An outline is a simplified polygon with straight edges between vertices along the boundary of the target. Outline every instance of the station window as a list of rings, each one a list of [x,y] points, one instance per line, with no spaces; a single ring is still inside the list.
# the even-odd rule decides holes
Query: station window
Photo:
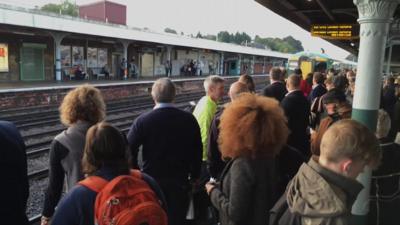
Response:
[[[98,65],[99,67],[103,67],[104,65],[108,64],[108,58],[107,49],[105,48],[99,48],[98,51]]]
[[[88,67],[98,67],[97,56],[98,56],[97,49],[98,48],[90,48],[90,46],[87,50],[87,57]]]
[[[61,61],[62,67],[67,67],[71,66],[71,46],[69,46],[61,45]]]
[[[79,46],[73,46],[72,49],[72,64],[73,66],[78,65],[83,65],[84,55],[84,48]]]

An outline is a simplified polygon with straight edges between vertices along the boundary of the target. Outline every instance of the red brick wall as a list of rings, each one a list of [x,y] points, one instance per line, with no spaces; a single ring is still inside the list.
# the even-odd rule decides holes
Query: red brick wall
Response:
[[[80,6],[79,9],[79,15],[81,18],[85,18],[93,20],[101,21],[105,22],[105,6],[104,2],[97,2],[99,3],[95,3],[88,5]]]
[[[108,18],[108,22],[118,24],[126,25],[126,13],[127,9],[125,5],[123,5],[111,2],[106,1],[106,18]]]
[[[64,97],[70,89],[66,88],[55,89],[35,91],[15,92],[0,93],[0,109],[6,109],[26,107],[37,106],[59,105]],[[144,83],[142,84],[134,83],[119,86],[111,85],[103,87],[98,87],[101,91],[106,102],[107,101],[113,101],[131,97],[133,96],[150,95],[152,83]],[[177,93],[186,93],[196,91],[204,91],[203,80],[197,80],[195,81],[176,81],[174,82],[177,88]],[[260,83],[265,84],[267,80],[265,76],[254,77],[254,82],[260,84]],[[228,86],[237,80],[237,76],[232,78],[227,78],[225,84]]]

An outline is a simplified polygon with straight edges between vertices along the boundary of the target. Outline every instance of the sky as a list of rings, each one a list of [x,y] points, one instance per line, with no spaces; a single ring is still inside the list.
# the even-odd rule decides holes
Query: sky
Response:
[[[315,52],[321,52],[321,48],[324,48],[326,53],[332,57],[337,58],[345,58],[349,53],[319,38],[313,37],[308,32],[291,22],[276,14],[253,0],[113,0],[111,1],[127,5],[127,25],[142,28],[146,27],[155,31],[162,31],[167,27],[174,29],[179,33],[192,34],[196,35],[199,31],[203,34],[216,34],[220,31],[227,31],[232,33],[241,32],[245,32],[253,38],[256,34],[262,37],[275,37],[282,38],[290,35],[301,41],[305,50]],[[0,0],[1,3],[31,8],[49,3],[59,3],[63,0]],[[96,2],[99,0],[71,0],[79,5]]]

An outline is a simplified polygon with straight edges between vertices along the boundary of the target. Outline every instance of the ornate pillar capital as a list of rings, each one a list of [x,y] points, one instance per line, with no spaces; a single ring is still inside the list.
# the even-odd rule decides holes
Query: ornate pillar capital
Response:
[[[365,23],[387,23],[391,22],[393,14],[397,7],[397,6],[400,2],[400,0],[353,0],[353,3],[357,6],[359,14],[359,18],[358,21],[360,24]]]

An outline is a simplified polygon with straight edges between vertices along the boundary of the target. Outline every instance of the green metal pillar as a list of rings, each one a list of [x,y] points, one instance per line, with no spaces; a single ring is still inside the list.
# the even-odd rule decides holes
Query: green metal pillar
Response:
[[[358,9],[359,14],[360,32],[360,46],[358,59],[357,76],[353,106],[352,118],[360,122],[373,131],[376,129],[377,115],[379,107],[382,82],[382,73],[385,48],[389,30],[389,24],[391,23],[393,14],[400,0],[352,0]],[[353,220],[351,224],[367,224],[367,217],[369,210],[369,198],[371,178],[371,170],[367,169],[357,178],[364,186],[364,189],[362,190],[352,208]]]

